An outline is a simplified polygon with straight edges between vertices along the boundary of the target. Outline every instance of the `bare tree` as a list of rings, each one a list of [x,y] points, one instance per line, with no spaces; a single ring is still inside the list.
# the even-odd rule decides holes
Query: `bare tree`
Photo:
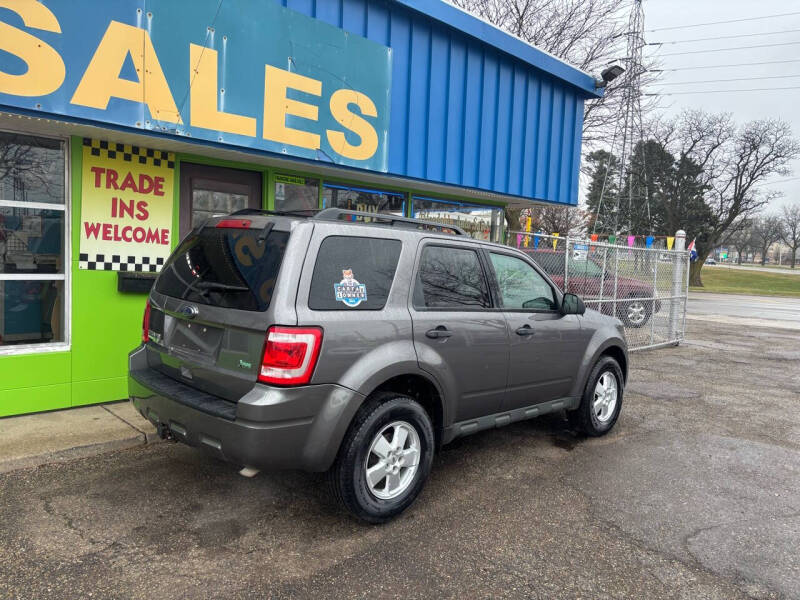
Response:
[[[800,247],[800,203],[796,203],[792,205],[783,207],[781,239],[791,249],[791,256],[790,263],[792,270],[796,266],[798,250]]]
[[[759,251],[760,255],[760,264],[764,265],[766,261],[768,252],[772,245],[781,238],[782,221],[780,217],[776,215],[768,215],[756,219],[752,229],[752,233],[755,249]]]
[[[800,156],[800,144],[792,135],[790,126],[781,120],[773,119],[756,120],[737,127],[728,114],[711,114],[700,111],[685,111],[677,119],[660,123],[660,127],[654,129],[661,143],[681,159],[687,158],[700,168],[699,178],[704,190],[703,197],[706,209],[692,214],[690,223],[688,213],[683,215],[686,227],[696,231],[696,249],[699,257],[690,267],[690,285],[702,287],[701,271],[707,257],[726,235],[741,228],[745,221],[780,194],[763,190],[761,185],[773,175],[790,173],[788,166],[790,161]]]
[[[536,224],[538,229],[548,233],[558,233],[562,236],[571,235],[576,236],[584,233],[586,225],[586,215],[585,211],[578,207],[545,206],[543,207],[534,207],[532,211],[532,220]]]
[[[572,235],[579,236],[585,233],[588,216],[585,210],[579,207],[548,205],[533,205],[528,207],[506,206],[506,218],[509,224],[509,231],[525,231],[527,216],[531,217],[531,232],[544,232],[548,234],[557,233],[562,236]]]
[[[727,245],[735,249],[737,253],[737,264],[742,264],[743,257],[747,252],[753,248],[754,244],[752,228],[753,224],[751,220],[744,220],[739,227],[727,233],[722,239],[722,243]]]

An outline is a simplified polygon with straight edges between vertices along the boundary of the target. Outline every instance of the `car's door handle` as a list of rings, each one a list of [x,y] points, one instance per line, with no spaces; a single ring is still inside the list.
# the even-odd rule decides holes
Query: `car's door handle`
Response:
[[[424,334],[429,338],[433,339],[446,338],[452,336],[452,332],[448,330],[445,326],[440,325],[434,329],[429,330]]]
[[[516,334],[522,336],[527,336],[534,335],[535,331],[530,325],[526,324],[516,329]]]

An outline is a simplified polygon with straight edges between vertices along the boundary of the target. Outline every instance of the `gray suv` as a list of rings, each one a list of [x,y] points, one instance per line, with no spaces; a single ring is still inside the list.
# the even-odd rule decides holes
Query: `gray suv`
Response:
[[[244,475],[263,469],[290,468],[328,472],[332,492],[352,514],[371,523],[384,522],[406,509],[418,495],[430,471],[435,450],[458,437],[564,409],[576,428],[596,437],[611,430],[621,410],[628,360],[621,321],[586,309],[579,297],[561,292],[531,258],[514,249],[471,239],[456,227],[385,215],[328,209],[311,216],[251,210],[209,220],[184,239],[165,264],[148,299],[144,316],[142,344],[129,354],[129,393],[136,408],[157,427],[161,435],[196,446],[243,467]]]

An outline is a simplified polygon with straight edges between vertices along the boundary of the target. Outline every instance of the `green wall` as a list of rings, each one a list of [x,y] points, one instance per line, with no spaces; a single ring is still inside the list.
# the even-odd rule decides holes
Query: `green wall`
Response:
[[[73,136],[70,145],[72,249],[71,350],[64,352],[50,352],[0,356],[0,417],[58,409],[123,399],[127,397],[127,355],[140,341],[142,316],[146,300],[146,295],[117,292],[117,272],[79,270],[82,151],[82,138]],[[319,177],[295,170],[275,170],[244,163],[217,160],[185,154],[176,154],[174,193],[173,233],[178,231],[180,162],[188,162],[259,171],[263,177],[263,192],[262,205],[267,208],[274,208],[274,176],[276,172],[319,179]],[[403,193],[410,199],[411,190],[387,186],[386,190]],[[355,180],[343,178],[336,183],[359,185]],[[475,205],[474,201],[447,195],[444,199],[462,200]],[[498,203],[484,202],[496,207]],[[158,145],[153,143],[152,148],[158,150]],[[179,241],[173,237],[173,246]]]

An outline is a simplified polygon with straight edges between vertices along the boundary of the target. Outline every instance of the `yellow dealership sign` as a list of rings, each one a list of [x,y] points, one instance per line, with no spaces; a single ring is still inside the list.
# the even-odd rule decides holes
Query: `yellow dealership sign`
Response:
[[[250,0],[222,3],[215,0],[160,0],[144,11],[133,1],[101,2],[94,0],[0,0],[0,104],[179,137],[247,148],[387,172],[392,53],[390,48],[270,2]]]
[[[80,242],[79,265],[81,269],[144,272],[159,272],[170,252],[175,164],[174,154],[125,144],[119,144],[86,138],[83,143]]]

